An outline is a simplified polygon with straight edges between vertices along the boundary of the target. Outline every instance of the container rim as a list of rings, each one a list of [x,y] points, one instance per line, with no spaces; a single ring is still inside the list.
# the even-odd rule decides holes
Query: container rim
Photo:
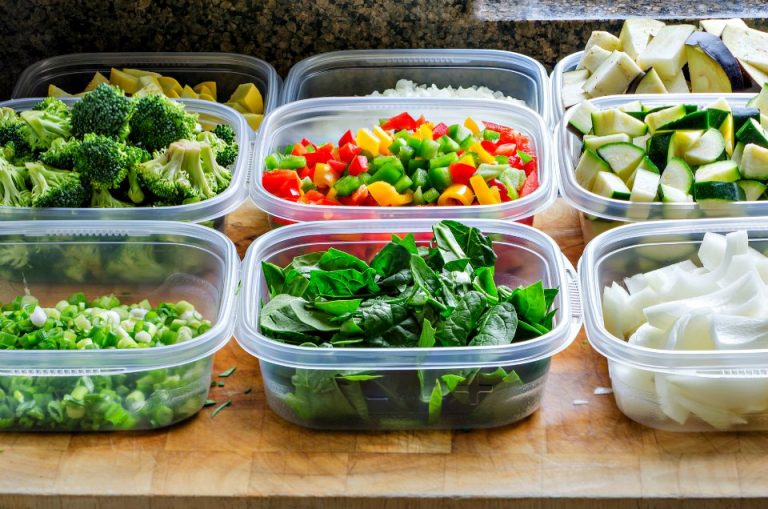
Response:
[[[696,202],[686,203],[670,203],[652,202],[646,203],[632,202],[604,197],[588,191],[578,184],[575,177],[576,162],[572,160],[571,149],[571,142],[582,143],[574,140],[577,136],[569,131],[568,123],[575,112],[568,110],[555,131],[558,149],[558,186],[561,195],[570,205],[586,214],[602,219],[626,222],[637,222],[670,218],[679,219],[694,219],[705,215],[711,217],[735,217],[768,215],[768,202],[738,202],[702,205]],[[662,94],[613,95],[592,99],[588,101],[600,109],[614,107],[627,103],[637,101],[654,106],[684,104],[696,104],[702,106],[724,97],[732,106],[743,106],[755,95],[750,93],[737,93],[735,94]]]
[[[529,195],[517,200],[496,205],[480,205],[468,207],[446,206],[429,207],[429,217],[438,217],[446,219],[462,219],[466,217],[466,209],[471,208],[474,217],[503,218],[513,220],[531,217],[548,207],[556,197],[552,151],[549,132],[542,118],[530,108],[483,99],[428,98],[370,98],[346,97],[342,98],[313,98],[285,104],[267,115],[258,134],[253,153],[253,165],[249,193],[251,200],[269,215],[292,221],[301,221],[308,216],[317,217],[343,216],[347,219],[363,220],[370,217],[410,219],[419,207],[334,206],[302,204],[285,200],[269,193],[262,185],[263,163],[271,147],[274,131],[297,121],[309,113],[316,113],[342,116],[347,113],[394,109],[405,111],[416,109],[433,109],[438,111],[461,105],[470,106],[487,111],[502,111],[525,119],[533,124],[535,132],[515,126],[510,127],[529,136],[533,140],[538,160],[538,170],[539,188]]]
[[[226,65],[241,65],[252,68],[262,74],[267,86],[265,93],[264,114],[275,108],[279,103],[281,79],[272,65],[264,60],[248,55],[224,52],[104,52],[102,53],[74,53],[55,56],[40,60],[28,66],[20,75],[12,92],[11,99],[27,98],[30,82],[44,70],[59,68],[84,63],[107,66],[136,64],[189,66],[194,65],[210,66],[215,64]]]
[[[189,363],[210,356],[224,346],[232,335],[236,314],[236,298],[240,261],[234,244],[223,234],[213,229],[196,224],[167,221],[151,221],[131,220],[127,221],[6,221],[0,222],[0,236],[17,235],[27,238],[65,236],[101,236],[144,237],[154,235],[167,235],[204,241],[216,249],[224,264],[224,279],[220,282],[222,299],[219,314],[209,330],[190,341],[173,345],[142,349],[103,350],[0,350],[0,372],[10,372],[36,370],[59,372],[63,370],[79,370],[111,372],[128,372],[174,366]]]
[[[578,272],[581,285],[586,330],[588,339],[593,348],[609,360],[638,368],[673,374],[687,373],[711,377],[733,376],[768,377],[766,367],[767,349],[699,351],[683,351],[654,349],[631,344],[607,331],[602,320],[602,288],[598,279],[597,265],[618,246],[626,247],[627,242],[640,246],[642,237],[651,236],[657,241],[682,235],[699,234],[703,235],[708,232],[724,233],[741,230],[768,234],[768,225],[763,217],[735,219],[725,218],[657,221],[624,225],[600,234],[587,245],[578,265]]]
[[[566,109],[563,104],[562,90],[563,86],[563,74],[576,68],[583,55],[583,50],[568,55],[557,62],[550,77],[550,96],[552,99],[552,113],[553,125],[556,126],[560,123],[566,111]]]
[[[521,224],[497,220],[464,220],[465,224],[477,227],[488,233],[503,234],[524,239],[538,246],[538,254],[546,259],[553,279],[559,283],[561,304],[556,325],[548,334],[527,341],[501,346],[465,347],[332,349],[313,348],[287,344],[266,337],[259,331],[257,302],[261,302],[262,278],[260,265],[264,250],[279,241],[289,239],[297,241],[306,235],[357,233],[389,233],[406,229],[413,232],[429,232],[438,219],[416,219],[408,222],[407,227],[394,220],[375,220],[296,223],[270,232],[260,237],[249,247],[243,263],[242,292],[240,299],[240,313],[235,338],[246,351],[264,361],[294,368],[329,369],[391,370],[420,368],[447,369],[466,367],[491,367],[505,364],[520,364],[548,358],[568,347],[575,338],[582,324],[578,286],[575,271],[552,238],[537,229]]]
[[[515,52],[493,49],[449,48],[414,48],[412,49],[370,49],[333,51],[322,53],[305,58],[291,67],[285,81],[280,100],[281,105],[296,101],[300,79],[316,69],[334,64],[348,64],[362,61],[379,66],[403,65],[408,66],[425,66],[454,65],[468,63],[474,60],[497,66],[503,64],[519,66],[518,71],[536,71],[528,74],[540,86],[536,95],[540,103],[538,112],[548,123],[552,118],[549,77],[543,64],[529,56]]]
[[[193,113],[214,115],[225,120],[234,129],[239,148],[238,156],[231,169],[232,179],[228,188],[222,193],[210,199],[194,203],[180,205],[159,207],[137,207],[117,209],[87,208],[45,208],[0,206],[0,216],[6,220],[71,220],[75,219],[90,220],[121,220],[125,219],[146,220],[152,219],[203,222],[222,217],[238,208],[247,198],[246,181],[248,177],[252,146],[248,125],[243,116],[231,108],[222,104],[196,99],[178,99]],[[0,102],[0,107],[7,107],[19,111],[26,110],[45,98],[33,98],[13,99]],[[61,98],[63,102],[70,106],[81,98]]]

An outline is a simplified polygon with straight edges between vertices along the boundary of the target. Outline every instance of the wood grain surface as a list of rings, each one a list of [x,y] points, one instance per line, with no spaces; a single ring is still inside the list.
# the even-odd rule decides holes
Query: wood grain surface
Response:
[[[610,386],[605,361],[590,348],[582,332],[571,347],[554,358],[541,410],[515,426],[468,432],[321,432],[304,429],[281,420],[266,407],[257,362],[232,342],[216,356],[216,373],[237,365],[236,372],[210,393],[219,403],[231,398],[233,405],[211,419],[211,407],[176,427],[155,432],[80,434],[36,434],[0,433],[0,508],[198,508],[449,509],[478,508],[573,509],[644,508],[653,509],[768,508],[768,433],[675,434],[650,430],[630,421],[618,411],[611,395],[593,395],[594,388]],[[536,220],[536,225],[554,237],[574,264],[583,247],[576,213],[559,202]],[[266,229],[264,215],[249,206],[231,216],[227,230],[243,255],[250,241]],[[574,405],[574,400],[585,400],[588,404]]]

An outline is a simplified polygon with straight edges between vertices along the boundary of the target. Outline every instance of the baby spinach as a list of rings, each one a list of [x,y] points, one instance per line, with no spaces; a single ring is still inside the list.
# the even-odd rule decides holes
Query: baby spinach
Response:
[[[454,221],[442,221],[434,226],[432,241],[419,245],[412,233],[401,238],[396,235],[368,261],[335,248],[296,257],[284,268],[265,261],[262,268],[270,298],[262,307],[259,320],[262,333],[274,339],[303,346],[331,348],[370,348],[497,347],[546,334],[551,330],[556,312],[553,306],[558,290],[544,287],[541,281],[515,289],[495,283],[495,257],[492,239],[477,229]],[[379,373],[353,373],[330,370],[294,370],[288,385],[294,389],[282,398],[299,419],[315,422],[354,420],[368,420],[375,413],[377,401],[386,401],[389,409],[395,404],[403,422],[421,421],[427,425],[438,425],[448,412],[490,411],[486,403],[494,393],[505,393],[494,398],[507,399],[531,380],[513,370],[500,369],[383,371]],[[404,397],[411,392],[415,398]]]

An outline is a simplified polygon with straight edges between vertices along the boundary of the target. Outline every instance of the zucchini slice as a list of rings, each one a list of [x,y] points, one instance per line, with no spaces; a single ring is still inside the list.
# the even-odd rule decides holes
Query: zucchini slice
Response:
[[[735,182],[741,179],[738,164],[729,160],[715,162],[701,166],[695,171],[695,182],[706,182],[710,181],[727,182]]]
[[[742,155],[738,164],[742,175],[746,179],[768,180],[768,149],[751,143],[745,145]]]
[[[759,122],[752,118],[751,118],[736,132],[736,139],[746,145],[752,143],[768,149],[768,133],[762,127]]]
[[[582,187],[588,190],[592,190],[596,176],[601,172],[610,172],[610,166],[597,155],[594,151],[587,149],[583,153],[575,170],[575,177],[578,184]]]
[[[602,146],[597,151],[600,158],[607,162],[613,172],[626,182],[645,156],[644,150],[629,142],[621,142],[619,143],[613,143]]]
[[[672,134],[672,138],[670,142],[667,157],[669,159],[673,157],[683,157],[688,148],[702,136],[704,132],[703,130],[677,130]]]
[[[600,111],[591,103],[586,101],[573,107],[573,113],[569,121],[569,126],[578,133],[586,135],[592,130],[592,120],[591,116],[593,112]]]
[[[694,182],[694,175],[690,167],[683,159],[677,158],[673,158],[667,165],[666,169],[663,171],[660,183],[667,186],[675,188],[686,194],[690,194],[692,190]]]
[[[668,156],[671,142],[674,132],[668,131],[663,132],[658,132],[653,134],[648,141],[648,147],[647,152],[648,156],[655,165],[663,171],[667,165],[669,157]]]
[[[745,194],[745,201],[757,201],[763,196],[765,192],[767,187],[764,183],[754,180],[741,180],[736,183],[741,187]]]
[[[725,142],[722,135],[718,129],[710,128],[686,150],[684,158],[687,163],[694,165],[699,165],[711,163],[725,158]]]
[[[733,107],[732,112],[734,127],[734,131],[738,132],[741,127],[751,118],[752,118],[759,122],[760,120],[760,111],[755,107]]]
[[[744,190],[734,182],[727,182],[708,181],[704,182],[697,182],[694,187],[695,201],[704,203],[713,202],[745,201],[746,197]]]
[[[744,152],[745,146],[743,143],[739,142],[734,146],[734,150],[731,159],[735,162],[740,165],[741,160]]]
[[[630,201],[637,202],[651,202],[655,201],[658,194],[660,175],[656,173],[642,169],[638,169],[635,174],[630,196]]]
[[[626,200],[630,199],[631,192],[622,179],[610,172],[601,172],[596,176],[592,191],[593,193],[613,199]]]
[[[633,137],[645,135],[648,128],[645,123],[618,109],[610,109],[591,113],[593,131],[596,136],[603,136],[612,134],[623,133]]]
[[[663,126],[666,126],[686,117],[686,109],[684,105],[677,105],[647,114],[644,120],[648,127],[649,132],[653,133]]]
[[[599,148],[610,143],[631,142],[632,139],[627,134],[621,133],[604,136],[585,135],[583,139],[584,148],[595,151]]]
[[[664,184],[659,184],[659,194],[661,197],[663,203],[678,203],[693,202],[693,196],[674,187]]]

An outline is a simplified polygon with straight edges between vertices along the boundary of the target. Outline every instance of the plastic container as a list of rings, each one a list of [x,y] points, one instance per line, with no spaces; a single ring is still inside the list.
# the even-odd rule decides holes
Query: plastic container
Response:
[[[212,328],[195,339],[174,345],[140,349],[108,350],[0,350],[0,429],[31,431],[98,431],[120,429],[151,429],[163,427],[187,418],[199,411],[207,397],[211,376],[213,354],[226,344],[232,333],[239,259],[233,244],[221,233],[198,225],[151,221],[115,221],[108,224],[97,221],[21,221],[0,223],[0,249],[7,255],[0,258],[0,302],[6,303],[28,291],[39,299],[42,305],[51,307],[74,292],[83,291],[88,298],[114,293],[125,303],[138,302],[146,298],[152,302],[188,300],[212,323]],[[112,403],[119,403],[130,414],[126,420],[117,419]],[[74,401],[71,392],[78,386],[86,387],[88,394]],[[135,399],[126,400],[126,395],[140,390],[145,403],[136,405]],[[121,260],[130,255],[129,266]]]
[[[219,96],[227,99],[239,84],[253,82],[263,95],[265,115],[279,104],[281,79],[271,64],[254,57],[231,53],[184,52],[119,52],[115,53],[82,53],[57,56],[38,61],[25,69],[20,76],[12,93],[12,98],[41,97],[48,95],[48,85],[53,84],[71,93],[81,92],[97,71],[108,74],[111,68],[134,68],[161,73],[193,86],[200,82],[209,80],[216,81]]]
[[[621,283],[625,277],[695,257],[700,243],[706,232],[726,233],[737,230],[747,230],[751,246],[763,253],[768,249],[768,226],[763,218],[727,219],[722,218],[633,224],[602,234],[587,246],[579,263],[579,271],[587,336],[593,347],[607,359],[617,405],[628,417],[647,426],[670,431],[768,430],[768,350],[679,351],[659,350],[633,345],[609,333],[604,326],[601,300],[604,287],[615,281]],[[671,383],[695,401],[737,402],[753,409],[738,414],[745,422],[735,423],[721,420],[717,414],[708,415],[709,423],[692,413],[682,422],[670,418],[659,394],[659,383]]]
[[[296,256],[332,247],[368,258],[387,243],[393,233],[413,232],[422,245],[430,239],[433,220],[415,219],[405,223],[393,220],[371,221],[348,221],[296,224],[270,232],[252,243],[245,258],[237,340],[246,351],[259,358],[268,404],[278,415],[301,426],[325,429],[374,429],[479,428],[499,426],[519,421],[534,412],[540,404],[551,357],[568,346],[579,330],[581,321],[574,271],[552,239],[542,232],[520,224],[498,221],[468,220],[464,222],[493,235],[495,250],[498,256],[496,282],[514,287],[541,279],[545,286],[561,288],[554,305],[559,309],[553,330],[544,336],[524,342],[498,347],[328,349],[296,346],[269,339],[260,333],[258,323],[259,308],[268,296],[261,270],[263,260],[284,266]],[[467,385],[456,389],[460,394],[449,404],[445,402],[438,419],[429,421],[427,404],[420,398],[419,379],[432,380],[439,376],[475,369],[488,376],[500,367],[517,372],[523,383],[486,386]],[[381,377],[364,382],[334,381],[338,372],[362,372]],[[327,383],[331,393],[324,399],[305,389]],[[357,410],[351,410],[346,398],[351,398]],[[316,402],[317,406],[302,404],[302,400]],[[326,404],[332,397],[336,403]]]
[[[286,79],[281,98],[281,104],[309,98],[326,97],[365,96],[373,92],[393,88],[399,79],[408,79],[420,84],[457,87],[484,86],[508,96],[522,100],[549,122],[551,105],[549,81],[544,67],[537,61],[527,56],[507,51],[466,49],[385,49],[381,50],[353,50],[324,53],[304,59],[292,67]]]
[[[268,214],[271,225],[307,221],[361,219],[414,219],[434,217],[457,219],[476,218],[505,219],[528,219],[551,204],[555,197],[550,139],[546,126],[540,116],[528,108],[491,100],[426,99],[422,98],[320,98],[300,101],[282,106],[267,116],[257,138],[253,159],[255,166],[250,185],[250,198]],[[321,206],[290,202],[268,193],[262,185],[263,161],[271,153],[306,137],[316,143],[335,142],[349,129],[353,130],[378,124],[379,119],[391,117],[405,111],[415,116],[423,115],[434,122],[461,123],[471,115],[476,121],[487,120],[511,127],[527,135],[538,160],[539,189],[521,199],[496,205],[453,207],[425,207]]]
[[[559,184],[560,194],[568,203],[582,212],[581,227],[585,242],[614,227],[629,222],[669,219],[692,219],[706,217],[731,217],[768,216],[768,201],[746,202],[735,202],[718,204],[682,203],[642,203],[606,198],[586,190],[576,182],[575,171],[581,151],[581,139],[567,128],[573,112],[568,112],[557,127],[557,144],[559,148]],[[632,101],[638,101],[651,107],[666,105],[691,104],[706,106],[721,98],[725,98],[733,106],[744,106],[755,94],[668,94],[659,95],[609,96],[593,99],[590,102],[600,109],[614,108]]]
[[[0,216],[4,220],[146,220],[185,221],[197,223],[208,223],[218,229],[224,229],[226,216],[240,206],[245,198],[251,145],[249,141],[249,128],[244,118],[234,110],[224,105],[202,100],[182,99],[189,112],[199,113],[202,122],[225,123],[233,126],[240,149],[237,159],[231,168],[232,178],[230,185],[224,192],[210,199],[195,203],[164,207],[140,207],[115,209],[97,208],[44,208],[22,207],[0,207]],[[19,111],[31,109],[42,98],[27,98],[0,102],[0,107],[9,107]],[[79,99],[63,98],[64,102],[70,105]]]

